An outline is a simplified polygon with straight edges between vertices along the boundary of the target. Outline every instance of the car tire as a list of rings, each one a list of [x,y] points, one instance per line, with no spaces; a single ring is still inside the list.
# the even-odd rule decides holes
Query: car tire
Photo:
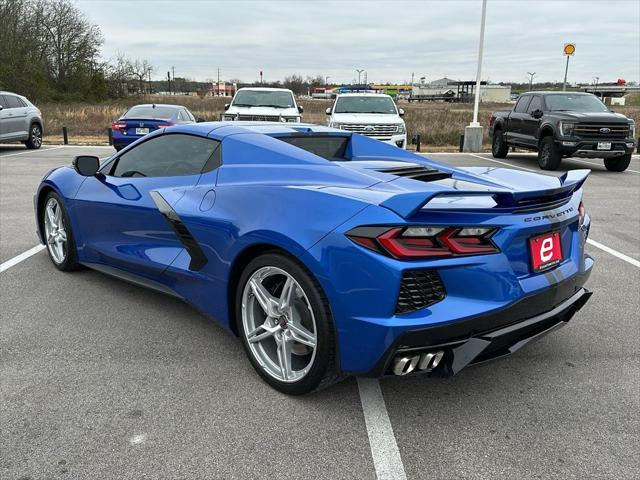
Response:
[[[492,146],[492,156],[495,158],[506,158],[508,154],[508,145],[501,130],[496,130],[493,135]]]
[[[240,278],[235,297],[237,330],[251,363],[257,372],[270,386],[283,393],[293,395],[302,395],[325,388],[343,378],[337,367],[335,332],[331,311],[327,300],[319,284],[307,270],[294,259],[277,251],[259,255],[247,265]],[[291,301],[284,310],[279,310],[287,284]],[[259,296],[270,306],[271,316],[267,313]],[[287,359],[283,368],[282,356]],[[298,339],[308,343],[299,343]]]
[[[623,156],[615,158],[610,158],[604,159],[604,163],[607,170],[617,172],[621,172],[626,170],[629,166],[631,161],[632,154],[630,153]]]
[[[42,145],[42,129],[40,125],[36,123],[32,123],[30,127],[29,132],[29,137],[25,144],[28,149],[39,149]]]
[[[56,268],[62,271],[71,271],[79,269],[81,266],[78,261],[77,252],[70,220],[60,196],[54,192],[50,192],[45,198],[40,215],[40,224],[49,256],[50,259]]]
[[[541,169],[546,170],[557,170],[559,167],[563,156],[558,151],[553,136],[545,136],[540,142],[538,152],[538,162]]]

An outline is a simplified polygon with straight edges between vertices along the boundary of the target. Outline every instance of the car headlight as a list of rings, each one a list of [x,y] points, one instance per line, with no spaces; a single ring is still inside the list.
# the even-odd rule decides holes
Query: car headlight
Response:
[[[406,131],[405,125],[403,124],[399,124],[396,129],[397,133],[402,134],[404,134]]]
[[[288,117],[287,119],[286,117],[286,122],[291,123],[295,123],[299,122],[299,117]]]
[[[629,132],[629,138],[635,139],[636,131],[636,125],[635,123],[631,123],[630,125]]]
[[[223,115],[223,121],[233,121],[237,118],[236,117],[235,115]]]
[[[574,131],[575,126],[576,124],[574,123],[561,121],[559,125],[560,127],[561,134],[564,136],[572,136]]]
[[[340,129],[342,128],[342,124],[336,123],[331,123],[329,126],[332,128]]]

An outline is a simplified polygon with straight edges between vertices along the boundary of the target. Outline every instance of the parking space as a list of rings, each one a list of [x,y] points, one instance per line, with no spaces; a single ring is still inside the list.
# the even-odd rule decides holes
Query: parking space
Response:
[[[373,444],[383,434],[400,452],[400,469],[410,478],[639,478],[640,367],[637,355],[640,333],[639,268],[591,245],[587,247],[598,263],[587,286],[595,292],[593,298],[566,327],[507,359],[468,369],[452,379],[387,378],[380,381],[384,408],[365,420],[362,394],[354,378],[303,399],[284,396],[271,389],[256,376],[237,340],[183,303],[88,270],[67,274],[56,271],[43,250],[0,274],[2,320],[0,324],[1,392],[0,478],[329,478],[370,479],[380,475],[388,456]],[[114,150],[101,147],[52,147],[33,152],[17,149],[0,149],[0,262],[5,262],[37,244],[31,196],[41,178],[50,168],[67,163],[79,153],[108,157]],[[629,171],[621,174],[567,159],[565,168],[594,168],[585,188],[585,203],[593,221],[591,238],[625,255],[640,260],[640,168],[640,159],[634,157]],[[458,166],[515,167],[539,171],[534,156],[511,153],[502,166],[489,155],[434,154],[429,157]],[[387,415],[393,432],[383,430]]]

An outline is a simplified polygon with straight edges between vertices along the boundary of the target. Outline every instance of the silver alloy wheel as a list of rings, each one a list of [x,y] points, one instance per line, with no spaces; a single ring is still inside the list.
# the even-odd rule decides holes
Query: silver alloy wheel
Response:
[[[42,135],[40,127],[39,128],[37,124],[32,126],[31,135],[31,141],[34,146],[38,148],[41,146],[42,142]]]
[[[312,366],[316,355],[317,341],[317,330],[313,310],[305,292],[297,281],[284,270],[270,265],[256,270],[245,284],[242,297],[242,314],[243,332],[254,357],[266,373],[280,381],[288,383],[299,381],[308,373]]]
[[[67,252],[67,236],[62,213],[62,207],[55,198],[50,198],[47,203],[44,212],[44,222],[46,243],[50,254],[53,261],[59,265],[64,262]]]

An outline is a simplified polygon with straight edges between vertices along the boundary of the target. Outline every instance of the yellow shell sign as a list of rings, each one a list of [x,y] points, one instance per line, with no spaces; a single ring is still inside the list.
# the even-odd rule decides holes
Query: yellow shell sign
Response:
[[[576,47],[575,48],[575,44],[571,43],[566,43],[564,46],[563,51],[564,55],[574,55]]]

